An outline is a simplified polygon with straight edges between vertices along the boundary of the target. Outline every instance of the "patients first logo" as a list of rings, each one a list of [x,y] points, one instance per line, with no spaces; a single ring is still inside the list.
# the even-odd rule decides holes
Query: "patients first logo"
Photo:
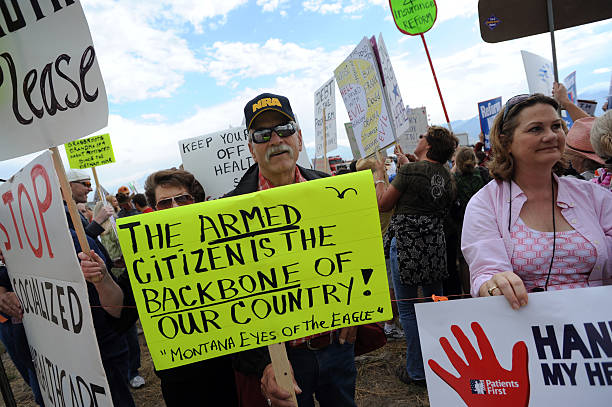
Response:
[[[275,106],[282,107],[282,106],[278,98],[262,98],[256,103],[254,103],[252,107],[253,113],[262,108],[270,106]]]
[[[472,379],[470,379],[470,385],[472,394],[487,394],[486,392],[484,380]]]

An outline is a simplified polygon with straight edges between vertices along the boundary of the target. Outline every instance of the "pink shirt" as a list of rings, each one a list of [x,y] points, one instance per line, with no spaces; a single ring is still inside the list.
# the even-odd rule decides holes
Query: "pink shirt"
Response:
[[[515,248],[508,227],[509,216],[511,228],[517,223],[521,209],[527,198],[518,185],[512,182],[512,214],[509,213],[509,182],[492,181],[475,194],[468,203],[463,227],[461,248],[470,269],[471,279],[471,294],[477,298],[479,287],[496,273],[504,271],[514,271],[511,261]],[[594,286],[612,284],[612,197],[608,191],[595,184],[569,177],[554,177],[558,185],[557,204],[567,222],[595,248],[596,260],[588,279],[589,286]]]
[[[543,232],[529,228],[520,217],[511,230],[511,236],[514,247],[511,262],[514,271],[523,281],[528,293],[537,287],[542,288],[546,287],[550,290],[556,290],[587,287],[589,275],[596,262],[597,254],[594,246],[589,242],[576,230],[556,232],[554,236],[554,259],[551,266],[551,258],[553,254],[553,232]],[[550,267],[550,277],[548,272]]]

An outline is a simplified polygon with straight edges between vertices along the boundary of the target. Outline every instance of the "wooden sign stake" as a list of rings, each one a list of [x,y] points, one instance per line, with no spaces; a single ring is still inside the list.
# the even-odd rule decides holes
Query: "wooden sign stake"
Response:
[[[284,390],[290,393],[292,402],[297,406],[298,405],[293,383],[293,376],[291,366],[289,362],[284,342],[271,345],[268,345],[268,348],[276,380],[279,386]]]
[[[75,231],[83,253],[89,254],[91,250],[88,243],[81,219],[72,196],[71,188],[67,179],[64,167],[57,147],[52,147],[51,149],[54,164],[57,175],[59,179],[64,201],[66,202],[73,225]],[[98,282],[103,278],[101,277],[94,281],[92,278],[91,282]]]
[[[452,128],[447,111],[445,105],[442,95],[435,72],[434,68],[428,49],[424,36],[421,32],[420,36],[422,40],[431,69],[436,86],[440,99],[446,120],[450,131],[453,132]]]
[[[105,199],[101,190],[96,169],[96,167],[92,167],[93,177],[94,175],[94,180],[100,201],[101,201],[103,206],[106,205],[105,200]]]

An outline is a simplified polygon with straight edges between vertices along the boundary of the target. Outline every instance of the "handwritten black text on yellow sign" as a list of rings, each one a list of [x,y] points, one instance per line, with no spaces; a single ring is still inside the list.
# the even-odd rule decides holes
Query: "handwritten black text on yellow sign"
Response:
[[[332,329],[390,319],[391,311],[378,212],[371,174],[363,173],[321,179],[260,192],[126,218],[118,221],[119,236],[148,344],[157,369],[164,369],[226,354],[298,338]]]

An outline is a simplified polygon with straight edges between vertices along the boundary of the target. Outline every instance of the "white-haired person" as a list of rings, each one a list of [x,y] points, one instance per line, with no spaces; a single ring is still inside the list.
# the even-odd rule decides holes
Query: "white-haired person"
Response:
[[[462,237],[462,250],[470,269],[472,296],[505,296],[512,308],[517,309],[528,303],[528,292],[595,286],[610,283],[612,264],[612,201],[608,192],[593,183],[570,177],[558,177],[555,171],[561,167],[560,159],[565,149],[566,137],[562,120],[558,113],[559,104],[553,99],[541,94],[516,96],[510,99],[496,118],[491,133],[492,157],[489,167],[495,181],[491,182],[474,195],[467,206]]]

